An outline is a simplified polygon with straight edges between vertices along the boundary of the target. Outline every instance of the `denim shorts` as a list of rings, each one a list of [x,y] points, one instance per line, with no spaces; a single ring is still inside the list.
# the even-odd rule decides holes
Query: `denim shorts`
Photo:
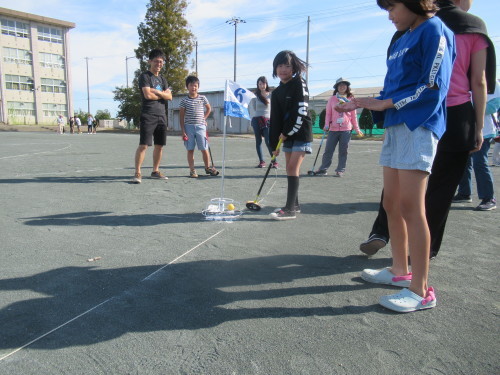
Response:
[[[183,142],[187,150],[194,150],[196,144],[199,150],[208,150],[208,141],[206,135],[206,125],[195,125],[185,124],[185,132],[188,136],[188,140]]]
[[[435,134],[431,131],[421,126],[412,132],[404,123],[385,128],[385,137],[379,161],[380,165],[394,169],[411,170],[421,170],[430,173],[436,152],[438,140]]]
[[[287,140],[283,142],[283,146],[282,148],[283,152],[304,152],[307,154],[311,154],[312,152],[311,142],[302,141],[298,140],[288,140],[287,138]]]

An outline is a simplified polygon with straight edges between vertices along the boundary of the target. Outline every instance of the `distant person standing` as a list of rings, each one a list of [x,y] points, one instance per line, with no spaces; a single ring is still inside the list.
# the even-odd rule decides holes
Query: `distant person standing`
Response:
[[[93,122],[94,120],[91,114],[88,114],[87,120],[88,130],[88,134],[92,134]]]
[[[211,107],[206,97],[198,93],[200,81],[196,76],[188,76],[185,81],[188,91],[188,95],[182,99],[179,105],[179,116],[182,135],[187,152],[187,159],[190,171],[190,178],[199,178],[195,169],[194,162],[194,151],[196,144],[202,155],[206,174],[216,177],[219,173],[214,166],[209,166],[209,160],[210,156],[208,148],[209,147],[207,139],[206,121],[211,111]]]
[[[57,119],[58,128],[58,132],[59,134],[63,134],[64,132],[64,119],[62,115],[59,115]]]
[[[77,130],[78,134],[81,134],[81,129],[80,129],[82,124],[81,121],[81,119],[77,116],[75,116],[75,123],[77,127]]]
[[[351,133],[353,128],[359,136],[363,135],[359,128],[357,120],[356,110],[345,112],[339,112],[335,110],[336,105],[353,101],[354,97],[350,89],[350,82],[343,78],[338,78],[334,86],[334,91],[332,96],[327,103],[326,110],[325,124],[324,131],[328,133],[325,149],[322,159],[322,163],[318,171],[316,171],[316,175],[326,175],[328,169],[332,163],[333,155],[338,143],[339,146],[338,157],[338,161],[335,177],[341,177],[344,175],[347,161],[348,148],[351,138]]]
[[[73,134],[74,132],[74,127],[75,121],[73,115],[71,118],[70,116],[69,122],[70,130],[70,134]]]
[[[98,121],[95,117],[93,120],[92,126],[93,124],[93,134],[96,134],[96,129],[98,125]]]
[[[166,79],[160,73],[166,58],[164,52],[158,49],[150,51],[148,64],[150,67],[148,71],[142,73],[139,78],[139,87],[142,100],[140,123],[140,142],[135,154],[135,173],[132,182],[138,184],[142,182],[141,168],[148,146],[152,146],[154,139],[153,164],[153,170],[151,174],[151,178],[167,180],[168,178],[162,174],[159,170],[163,149],[166,144],[167,130],[166,105],[166,100],[172,100],[172,96],[171,92],[168,88]]]
[[[494,115],[500,107],[500,86],[497,81],[495,92],[487,96],[487,102],[484,120],[483,135],[483,142],[480,150],[470,154],[466,164],[466,168],[459,185],[457,194],[453,198],[452,203],[467,202],[472,202],[471,194],[472,190],[472,169],[476,179],[478,198],[482,200],[476,208],[477,211],[490,211],[496,209],[496,200],[494,194],[494,186],[493,177],[488,162],[488,153],[490,149],[492,140],[497,134],[497,132]]]
[[[256,97],[251,99],[248,109],[252,118],[251,123],[254,132],[256,143],[256,147],[257,155],[259,159],[259,164],[255,167],[260,168],[264,168],[266,165],[262,149],[262,138],[264,138],[265,144],[271,157],[273,151],[270,146],[269,139],[269,131],[271,106],[270,102],[271,96],[268,82],[265,76],[258,77],[257,84]],[[277,169],[278,163],[274,160],[272,167]]]

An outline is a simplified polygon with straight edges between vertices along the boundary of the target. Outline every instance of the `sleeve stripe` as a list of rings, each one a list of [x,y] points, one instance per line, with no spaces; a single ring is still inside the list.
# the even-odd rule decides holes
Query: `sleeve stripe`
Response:
[[[429,84],[420,86],[416,91],[414,95],[402,99],[394,104],[394,107],[398,110],[410,103],[418,99],[420,95],[426,88],[433,87],[435,83],[435,79],[440,67],[443,60],[446,47],[446,38],[443,36],[441,36],[437,52],[432,65],[429,76]]]

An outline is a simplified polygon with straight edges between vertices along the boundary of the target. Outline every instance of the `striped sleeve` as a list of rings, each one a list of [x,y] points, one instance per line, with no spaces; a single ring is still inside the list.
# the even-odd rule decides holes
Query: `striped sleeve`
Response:
[[[434,49],[430,51],[435,51],[434,56],[426,56],[428,70],[424,71],[424,73],[421,80],[422,84],[417,88],[415,92],[408,96],[398,99],[394,98],[394,107],[399,110],[410,103],[418,100],[426,90],[429,90],[436,85],[436,86],[440,87],[441,82],[435,82],[442,63],[444,57],[446,46],[446,39],[444,36],[440,36],[437,50]],[[429,57],[432,57],[432,62],[430,62]]]

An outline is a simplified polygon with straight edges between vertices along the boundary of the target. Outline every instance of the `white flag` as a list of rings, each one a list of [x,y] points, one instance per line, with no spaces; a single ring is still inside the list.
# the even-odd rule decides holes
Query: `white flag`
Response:
[[[224,115],[228,116],[244,118],[251,120],[248,109],[249,103],[251,99],[255,97],[255,96],[252,92],[241,86],[237,83],[226,79],[224,102]]]

